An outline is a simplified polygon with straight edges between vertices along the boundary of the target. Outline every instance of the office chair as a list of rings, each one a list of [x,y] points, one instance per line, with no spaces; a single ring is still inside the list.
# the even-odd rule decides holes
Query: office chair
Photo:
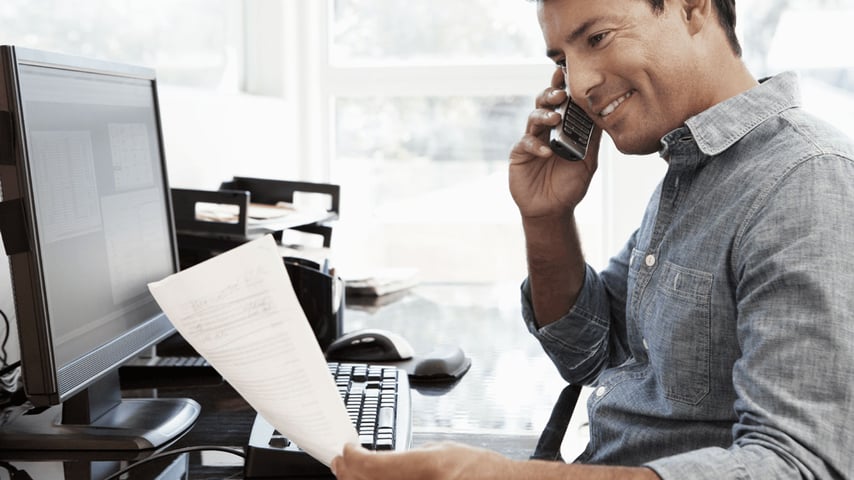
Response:
[[[554,406],[548,421],[538,440],[535,450],[529,459],[534,459],[554,461],[564,461],[560,452],[564,437],[581,392],[581,386],[570,384],[562,390]]]

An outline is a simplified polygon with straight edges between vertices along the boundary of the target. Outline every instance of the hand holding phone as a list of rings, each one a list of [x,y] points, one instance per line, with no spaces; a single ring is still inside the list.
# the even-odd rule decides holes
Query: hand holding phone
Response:
[[[561,123],[553,128],[550,133],[550,146],[554,152],[564,159],[575,161],[583,159],[585,156],[594,124],[582,109],[569,96],[566,101],[556,109],[561,117]]]

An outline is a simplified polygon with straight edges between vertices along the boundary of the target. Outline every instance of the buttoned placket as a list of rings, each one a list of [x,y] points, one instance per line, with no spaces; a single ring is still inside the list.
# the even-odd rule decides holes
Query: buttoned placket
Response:
[[[629,328],[634,331],[641,342],[643,355],[647,355],[649,344],[643,334],[642,315],[642,303],[649,283],[661,262],[660,256],[661,248],[661,243],[673,220],[681,198],[687,187],[681,179],[690,174],[696,167],[699,162],[699,150],[692,137],[687,134],[683,134],[676,140],[671,140],[673,144],[664,150],[669,153],[669,166],[661,187],[658,205],[652,233],[646,251],[642,257],[642,264],[638,270],[634,289],[631,293],[630,314],[634,321]]]

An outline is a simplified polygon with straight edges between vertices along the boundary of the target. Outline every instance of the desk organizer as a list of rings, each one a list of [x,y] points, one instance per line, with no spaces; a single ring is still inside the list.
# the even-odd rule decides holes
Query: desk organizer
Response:
[[[323,247],[330,247],[332,230],[330,222],[338,218],[340,201],[340,189],[339,185],[242,177],[236,177],[223,183],[217,191],[172,188],[173,209],[181,268],[184,269],[251,240],[270,233],[280,242],[284,230],[292,229],[323,236]],[[344,298],[344,282],[311,260],[286,257],[284,263],[297,296],[322,349],[341,335]],[[280,202],[292,204],[298,192],[329,196],[328,208],[302,211],[298,208],[284,216],[255,221],[249,216],[253,203],[272,207]],[[200,220],[198,213],[199,204],[234,206],[229,210],[237,212],[223,221]]]
[[[340,186],[331,184],[240,177],[233,177],[230,181],[222,182],[218,190],[171,189],[178,245],[182,268],[186,268],[231,248],[269,233],[273,234],[277,241],[281,241],[283,231],[291,229],[322,236],[324,248],[331,245],[332,228],[328,223],[338,218],[340,205]],[[295,195],[300,192],[329,196],[329,207],[324,209],[301,210],[297,208],[290,213],[280,217],[254,221],[250,215],[252,204],[263,204],[271,207],[280,203],[293,204]],[[213,220],[199,217],[199,205],[233,206],[236,214],[226,220]]]

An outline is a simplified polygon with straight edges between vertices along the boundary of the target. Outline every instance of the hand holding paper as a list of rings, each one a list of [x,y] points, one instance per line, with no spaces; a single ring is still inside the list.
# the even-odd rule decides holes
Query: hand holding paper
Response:
[[[358,443],[358,438],[337,391],[322,353],[294,292],[274,240],[269,235],[238,247],[158,282],[149,284],[150,292],[179,332],[235,389],[249,404],[278,430],[312,456],[328,466],[348,442]]]

